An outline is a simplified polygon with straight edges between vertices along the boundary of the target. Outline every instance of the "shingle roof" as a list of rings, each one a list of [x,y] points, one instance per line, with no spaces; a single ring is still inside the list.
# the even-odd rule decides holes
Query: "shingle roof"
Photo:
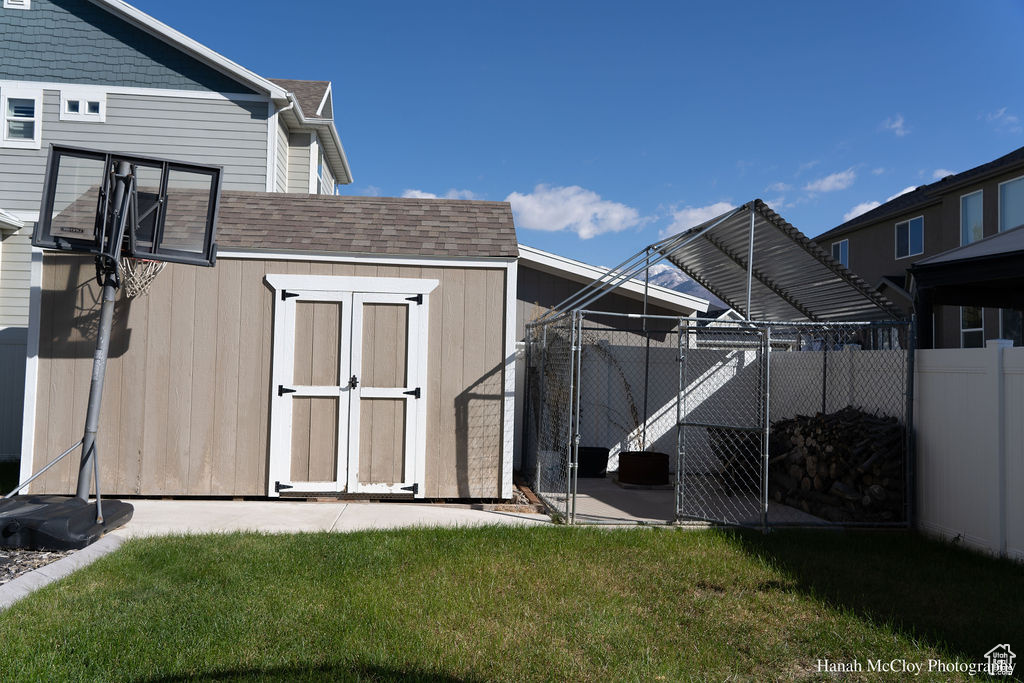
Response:
[[[956,187],[974,182],[988,176],[1002,172],[1016,165],[1024,165],[1024,146],[1002,157],[954,175],[947,176],[933,183],[921,186],[912,191],[897,197],[814,238],[816,240],[832,238],[861,226],[873,223],[911,211],[939,201],[943,194]]]
[[[216,240],[220,250],[241,249],[361,254],[515,258],[518,254],[517,241],[510,204],[502,202],[430,199],[337,196],[225,191],[221,195]]]
[[[303,113],[306,118],[319,118],[317,111],[330,84],[330,81],[297,80],[293,79],[268,79],[272,82],[288,91],[293,93],[298,101]]]

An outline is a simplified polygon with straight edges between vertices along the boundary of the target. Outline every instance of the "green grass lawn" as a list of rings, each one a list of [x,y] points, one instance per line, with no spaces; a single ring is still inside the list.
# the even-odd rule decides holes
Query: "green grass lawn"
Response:
[[[484,680],[634,680],[819,678],[814,661],[883,658],[979,660],[996,643],[1024,644],[1024,572],[1020,567],[905,534],[817,532],[740,533],[662,529],[604,530],[549,527],[530,529],[419,530],[279,536],[237,535],[138,540],[0,614],[0,671],[4,680],[278,680],[385,679],[469,681]]]

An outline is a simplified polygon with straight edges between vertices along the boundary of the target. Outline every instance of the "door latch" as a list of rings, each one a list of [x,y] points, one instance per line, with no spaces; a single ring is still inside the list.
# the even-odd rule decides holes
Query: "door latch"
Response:
[[[348,383],[348,389],[355,389],[358,385],[358,379],[356,375],[352,375]]]

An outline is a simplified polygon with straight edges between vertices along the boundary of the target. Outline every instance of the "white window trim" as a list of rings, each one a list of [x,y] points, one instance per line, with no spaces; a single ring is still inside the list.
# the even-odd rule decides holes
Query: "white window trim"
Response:
[[[70,88],[61,90],[60,95],[59,120],[63,121],[106,122],[107,100],[107,93],[104,89],[90,88]],[[81,104],[79,112],[75,113],[67,111],[67,104],[68,100],[78,100]],[[91,114],[87,112],[87,101],[99,101],[99,114]]]
[[[964,194],[960,196],[960,239],[961,247],[969,243],[964,241],[963,225],[964,211],[964,199],[977,194],[982,194],[982,239],[984,236],[984,189],[980,189],[975,191]]]
[[[848,262],[849,258],[849,248],[848,239],[844,239],[832,243],[832,249],[833,259],[845,267],[849,268]],[[837,245],[843,245],[841,244],[846,243],[847,255],[847,263],[843,263],[841,259],[836,259],[834,255],[834,250]],[[841,257],[842,247],[840,246],[840,255]]]
[[[31,0],[3,0],[3,9],[19,9],[26,10],[31,9]]]
[[[315,132],[310,132],[309,157],[309,173],[308,194],[317,194],[317,182],[318,178],[317,171],[317,150],[319,146],[318,138]]]
[[[982,346],[984,346],[984,333],[985,311],[984,307],[980,307],[981,327],[975,328],[963,328],[963,312],[964,306],[960,306],[958,323],[960,331],[960,347],[965,349],[964,342],[964,332],[982,332]]]
[[[894,250],[895,260],[900,260],[923,254],[925,250],[924,215],[920,215],[905,220],[899,221],[894,224]],[[921,251],[912,253],[909,253],[910,246],[909,223],[920,218],[922,222]],[[904,223],[908,224],[908,254],[899,257],[898,250],[898,226]]]
[[[1019,176],[999,183],[997,187],[997,232],[1003,232],[1005,231],[1002,225],[1002,189],[1004,185],[1024,179],[1024,176]]]
[[[11,87],[0,88],[0,119],[3,125],[0,131],[0,147],[27,149],[41,149],[43,114],[42,116],[43,94],[42,89]],[[10,98],[21,99],[31,99],[35,101],[34,114],[34,138],[30,140],[16,139],[12,140],[7,138],[7,103]]]

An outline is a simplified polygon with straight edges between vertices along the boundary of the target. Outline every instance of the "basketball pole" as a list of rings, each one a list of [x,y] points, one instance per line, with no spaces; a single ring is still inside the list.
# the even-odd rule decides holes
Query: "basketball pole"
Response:
[[[133,181],[130,163],[122,161],[117,164],[113,203],[115,213],[110,228],[113,232],[114,247],[112,256],[97,255],[97,268],[102,281],[102,299],[96,345],[94,355],[89,396],[76,494],[79,499],[87,502],[90,491],[91,477],[95,476],[97,508],[97,521],[102,523],[96,441],[98,429],[105,374],[109,351],[116,292],[120,284],[117,271],[120,257],[120,242],[123,235],[131,196],[130,186]]]

